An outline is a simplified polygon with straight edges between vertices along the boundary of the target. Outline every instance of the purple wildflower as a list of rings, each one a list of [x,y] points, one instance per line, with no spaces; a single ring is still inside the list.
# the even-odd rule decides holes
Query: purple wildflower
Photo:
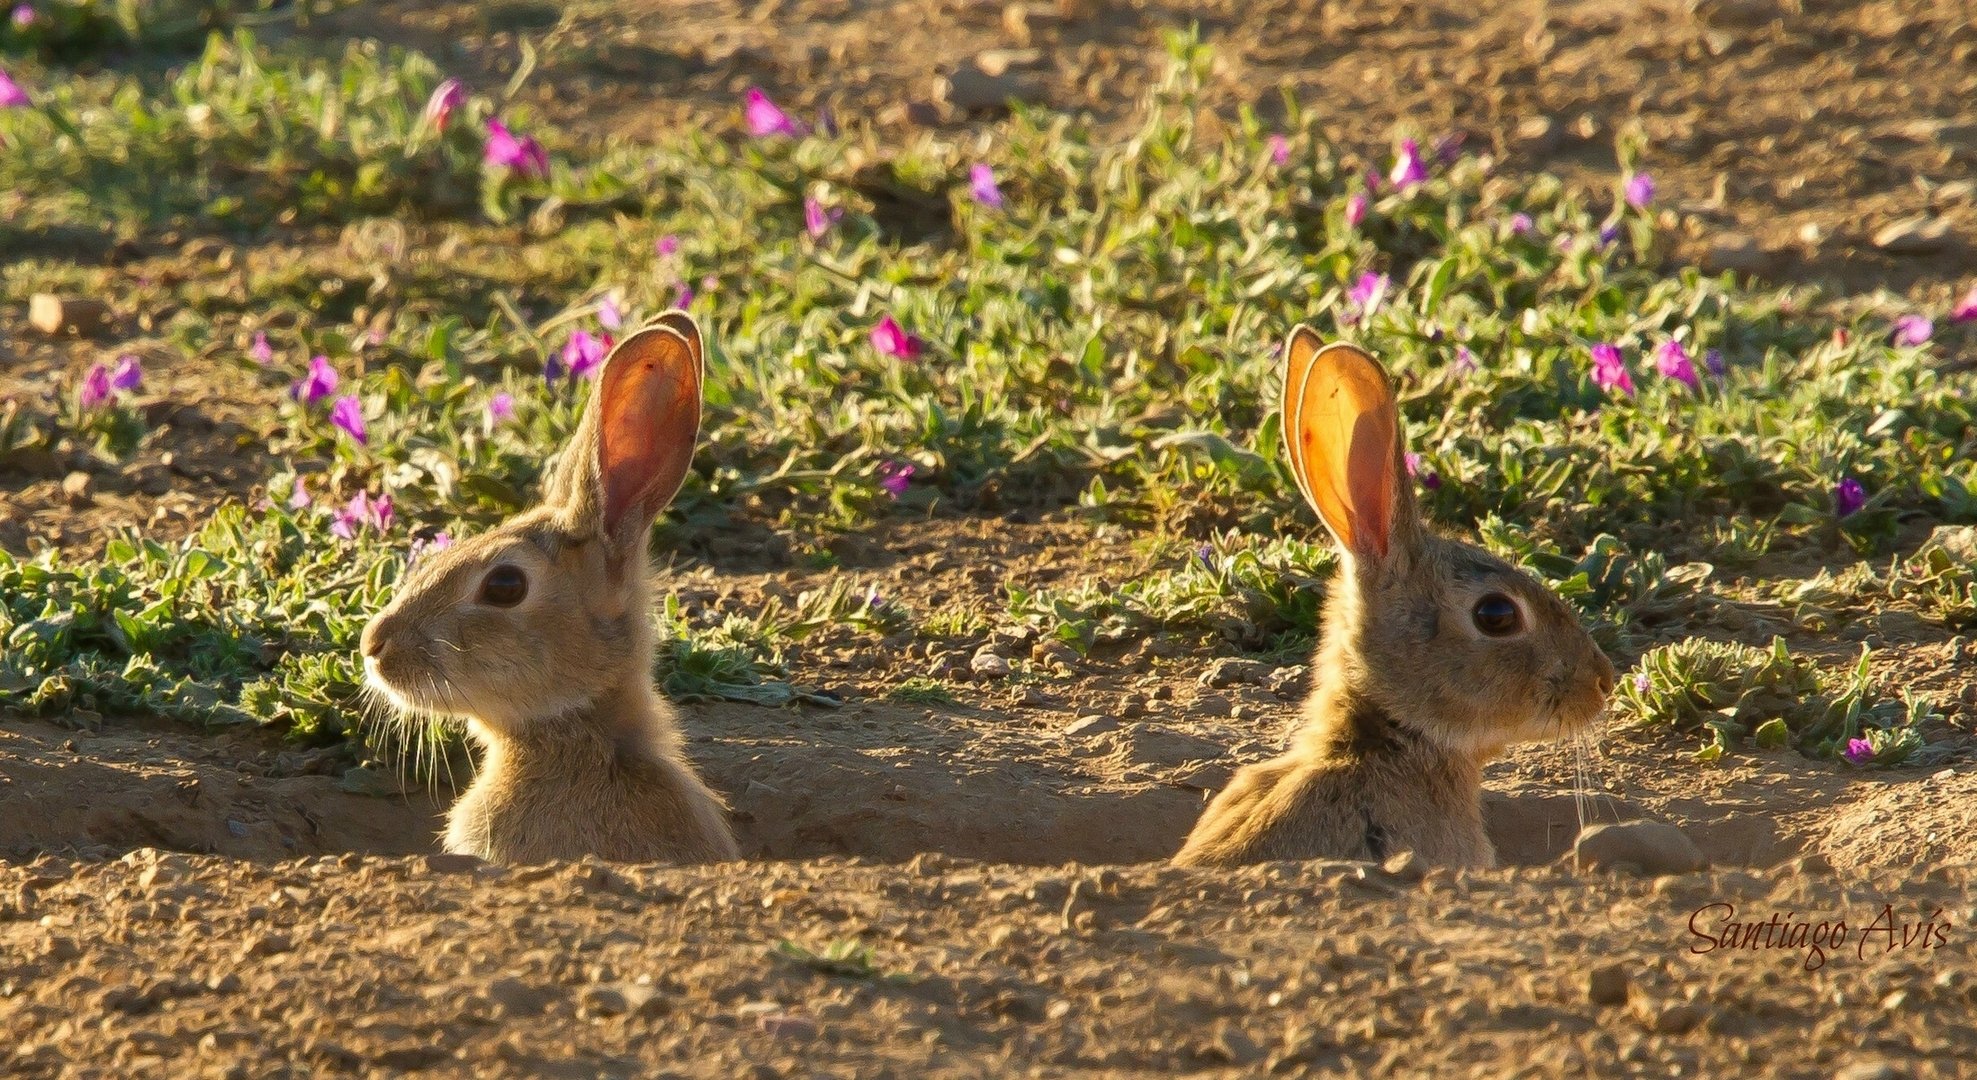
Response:
[[[1680,341],[1671,338],[1660,346],[1656,352],[1657,371],[1661,376],[1681,382],[1692,389],[1699,389],[1700,381],[1690,355]]]
[[[1600,388],[1610,393],[1617,391],[1628,396],[1634,395],[1635,386],[1627,369],[1620,350],[1614,345],[1601,343],[1591,347],[1591,354],[1593,362],[1592,377]]]
[[[423,119],[437,130],[443,131],[452,114],[465,104],[466,93],[463,85],[457,79],[447,78],[440,83],[431,94],[423,110]]]
[[[1419,477],[1423,487],[1429,490],[1437,490],[1441,485],[1441,480],[1438,471],[1430,470],[1422,474],[1422,457],[1416,452],[1407,452],[1404,456],[1405,467],[1409,477]]]
[[[339,384],[339,377],[325,356],[314,356],[305,374],[293,383],[290,390],[290,396],[305,406],[312,405],[335,392]]]
[[[835,207],[827,208],[816,198],[806,198],[804,205],[805,228],[808,235],[814,239],[821,239],[842,215],[844,210]]]
[[[1273,165],[1281,168],[1290,162],[1291,154],[1288,140],[1283,134],[1272,134],[1267,140],[1270,159]]]
[[[25,108],[31,105],[30,97],[4,70],[0,70],[0,108]]]
[[[1874,751],[1870,741],[1862,738],[1850,738],[1842,753],[1844,758],[1851,764],[1858,766],[1871,761],[1874,756]]]
[[[690,286],[682,281],[677,288],[671,307],[684,310],[690,306],[695,298],[695,292]]]
[[[1644,671],[1636,673],[1633,680],[1633,685],[1636,692],[1640,694],[1645,694],[1649,689],[1651,685],[1651,680],[1649,675]]]
[[[607,330],[617,330],[622,326],[623,314],[614,296],[607,294],[600,302],[597,315],[599,324]]]
[[[1436,158],[1445,164],[1451,164],[1460,158],[1467,136],[1466,132],[1454,131],[1443,135],[1437,140],[1433,151]]]
[[[258,364],[264,367],[269,365],[273,361],[274,355],[272,348],[264,332],[257,332],[249,349],[249,356]]]
[[[331,423],[341,429],[360,445],[367,445],[368,441],[367,430],[361,400],[357,395],[352,394],[339,397],[333,402],[330,413]]]
[[[1344,221],[1348,227],[1356,228],[1364,219],[1368,211],[1370,201],[1368,195],[1363,192],[1357,192],[1348,198],[1344,213]]]
[[[484,160],[488,165],[507,169],[524,178],[545,179],[549,174],[549,162],[545,151],[539,142],[532,137],[517,138],[499,119],[491,117],[485,122],[488,134],[484,152]]]
[[[1894,322],[1893,343],[1899,346],[1918,346],[1927,343],[1933,335],[1933,322],[1928,317],[1918,314],[1909,314],[1898,317]]]
[[[1624,196],[1627,203],[1637,209],[1644,209],[1653,202],[1656,192],[1656,185],[1651,175],[1645,172],[1636,172],[1627,179],[1624,186]]]
[[[486,413],[489,427],[512,420],[516,414],[513,395],[505,391],[497,393],[491,397],[486,406]]]
[[[1608,224],[1601,227],[1598,233],[1598,243],[1601,248],[1611,246],[1619,237],[1619,226],[1615,224]]]
[[[882,356],[909,361],[917,358],[922,348],[922,341],[909,333],[889,314],[882,317],[870,332],[870,340],[874,349]]]
[[[1196,558],[1204,569],[1212,573],[1216,568],[1213,558],[1213,549],[1210,544],[1204,543],[1197,547],[1194,553]]]
[[[1977,321],[1977,286],[1973,286],[1970,290],[1954,307],[1951,314],[1952,321],[1959,323],[1971,321]]]
[[[1456,350],[1456,354],[1453,366],[1458,373],[1465,375],[1473,373],[1479,366],[1474,353],[1466,346],[1459,345]]]
[[[1842,519],[1859,511],[1868,499],[1864,487],[1858,479],[1849,476],[1842,479],[1835,487],[1832,494],[1836,515]]]
[[[1403,141],[1389,176],[1390,182],[1398,189],[1404,191],[1425,181],[1429,175],[1427,167],[1420,154],[1420,149],[1416,140],[1408,139]]]
[[[427,537],[414,537],[407,554],[407,569],[414,565],[427,553],[446,549],[453,545],[449,533],[442,531]]]
[[[17,28],[24,29],[33,24],[36,19],[36,13],[30,4],[24,2],[18,4],[12,9],[11,16],[12,24]]]
[[[99,362],[92,365],[85,375],[78,392],[78,403],[84,410],[92,410],[101,407],[109,401],[113,392],[108,368],[103,363]]]
[[[1534,220],[1528,213],[1518,212],[1512,215],[1509,220],[1509,228],[1512,235],[1523,235],[1531,231],[1534,227]]]
[[[134,391],[142,385],[143,373],[140,361],[135,355],[127,354],[120,356],[110,376],[110,386],[117,391]]]
[[[1391,282],[1387,275],[1367,272],[1361,275],[1346,296],[1347,303],[1344,322],[1355,325],[1363,318],[1369,317],[1379,308]]]
[[[291,491],[286,504],[290,510],[297,510],[305,508],[311,505],[313,500],[307,491],[302,476],[298,474],[294,478]]]
[[[572,378],[585,376],[600,366],[607,354],[611,343],[610,335],[595,335],[580,329],[572,332],[561,352],[561,368]]]
[[[746,93],[745,118],[750,133],[758,138],[776,135],[799,136],[803,134],[803,128],[774,103],[761,87],[751,87]]]
[[[389,495],[381,495],[372,500],[364,491],[358,491],[343,508],[335,511],[330,529],[332,535],[345,540],[353,539],[359,532],[367,528],[382,533],[388,530],[393,516],[393,509]]]
[[[985,163],[977,163],[970,169],[970,193],[975,202],[991,209],[1001,209],[1004,205],[1004,198],[997,184],[992,167]]]
[[[879,465],[878,472],[880,477],[879,484],[895,501],[903,496],[908,489],[911,478],[916,471],[916,467],[909,463],[900,463],[884,462]]]
[[[1727,363],[1723,352],[1718,349],[1710,349],[1705,351],[1705,367],[1711,375],[1719,379],[1724,377],[1727,372]]]
[[[679,251],[680,241],[676,235],[667,234],[658,237],[655,243],[655,251],[660,258],[667,258],[673,256]]]

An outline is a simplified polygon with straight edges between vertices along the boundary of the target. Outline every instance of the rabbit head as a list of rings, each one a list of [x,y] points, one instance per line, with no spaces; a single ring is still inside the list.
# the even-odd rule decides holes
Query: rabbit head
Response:
[[[489,531],[428,554],[410,569],[392,602],[365,627],[361,646],[367,682],[400,709],[466,718],[499,732],[518,733],[618,695],[649,694],[653,646],[647,552],[650,527],[683,484],[698,437],[704,372],[701,336],[690,316],[671,311],[617,344],[603,366],[581,420],[546,480],[542,504]]]
[[[1529,574],[1475,546],[1430,535],[1420,522],[1405,461],[1405,443],[1394,393],[1385,371],[1369,354],[1350,344],[1324,345],[1309,327],[1298,326],[1286,345],[1283,428],[1287,454],[1301,491],[1332,533],[1343,563],[1327,600],[1320,667],[1378,705],[1397,721],[1451,750],[1488,758],[1509,743],[1559,738],[1582,730],[1601,713],[1615,679],[1613,667],[1562,600]]]

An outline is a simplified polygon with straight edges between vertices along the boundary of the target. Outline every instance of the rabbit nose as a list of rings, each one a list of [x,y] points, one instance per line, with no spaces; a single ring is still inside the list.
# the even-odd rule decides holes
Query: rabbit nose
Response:
[[[382,618],[374,618],[366,624],[361,634],[360,647],[363,656],[375,659],[382,653],[384,636],[381,630]]]
[[[1599,673],[1596,677],[1596,685],[1602,697],[1609,696],[1613,691],[1615,684],[1615,677],[1610,667],[1608,669]]]

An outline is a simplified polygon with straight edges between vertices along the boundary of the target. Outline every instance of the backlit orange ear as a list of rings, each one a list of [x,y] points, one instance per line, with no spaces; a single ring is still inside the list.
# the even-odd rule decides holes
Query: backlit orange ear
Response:
[[[702,403],[702,373],[696,352],[685,335],[667,325],[651,325],[622,341],[607,360],[596,391],[601,397],[597,449],[597,479],[602,501],[602,527],[606,534],[635,550],[642,550],[645,530],[677,493],[690,466],[697,439]]]
[[[1399,500],[1406,497],[1400,488],[1397,405],[1383,369],[1371,356],[1355,346],[1339,343],[1317,349],[1300,342],[1300,332],[1292,333],[1285,387],[1285,433],[1302,491],[1344,549],[1383,560],[1389,553]],[[1315,344],[1316,335],[1299,328]]]

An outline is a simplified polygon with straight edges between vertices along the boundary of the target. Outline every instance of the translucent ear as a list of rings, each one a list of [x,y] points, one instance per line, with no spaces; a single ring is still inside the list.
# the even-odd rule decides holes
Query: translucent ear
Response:
[[[1303,494],[1345,550],[1384,562],[1394,550],[1396,537],[1407,547],[1415,543],[1411,494],[1407,486],[1396,402],[1384,371],[1370,355],[1355,346],[1340,343],[1319,347],[1316,335],[1300,326],[1288,342],[1283,416],[1289,456]]]
[[[692,339],[668,325],[652,324],[622,341],[607,358],[578,437],[593,440],[590,477],[572,480],[570,493],[577,517],[588,517],[586,524],[627,551],[642,551],[650,525],[683,485],[697,441],[702,399],[702,371],[696,346],[700,336],[687,319]],[[582,442],[572,447],[572,455],[584,455]]]

